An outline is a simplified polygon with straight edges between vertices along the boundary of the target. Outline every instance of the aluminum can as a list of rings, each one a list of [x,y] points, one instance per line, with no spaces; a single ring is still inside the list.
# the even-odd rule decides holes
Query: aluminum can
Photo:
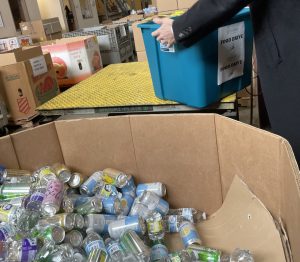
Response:
[[[119,199],[114,197],[108,197],[110,198],[106,198],[102,199],[103,209],[106,214],[109,214],[116,215],[120,214],[122,210],[121,209],[121,203]]]
[[[83,240],[83,236],[81,232],[77,230],[73,230],[69,232],[68,232],[65,237],[64,242],[67,243],[71,244],[74,248],[76,248],[81,247]]]
[[[69,186],[72,188],[79,188],[83,183],[85,179],[85,176],[80,173],[74,172],[76,173],[73,173],[69,181],[68,182]]]
[[[155,262],[156,261],[167,261],[168,257],[169,257],[169,253],[167,248],[163,240],[161,239],[157,240],[156,240],[151,243],[151,261]]]
[[[163,221],[161,214],[157,212],[156,212],[146,219],[146,221],[148,232],[149,238],[152,240],[162,239],[163,238],[165,234],[164,230]]]
[[[129,179],[129,177],[124,173],[118,170],[111,168],[107,168],[103,170],[103,181],[107,183],[115,186],[119,188],[123,188],[127,183]]]
[[[126,185],[122,188],[121,187],[121,191],[124,197],[124,195],[129,195],[133,197],[134,199],[136,196],[136,187],[133,176],[132,175],[128,175],[128,180]]]
[[[191,246],[190,244],[187,250],[193,260],[197,261],[212,262],[219,262],[221,258],[222,252],[219,250],[214,249],[192,244]]]
[[[201,245],[201,241],[198,233],[195,227],[192,223],[188,221],[185,221],[180,224],[179,229],[180,236],[182,240],[184,246],[186,249],[189,245],[193,244],[197,244]]]
[[[110,223],[117,220],[117,216],[113,215],[97,214],[89,214],[84,217],[85,227],[89,229],[89,228],[96,232],[100,234],[107,233],[108,233],[108,228]]]
[[[61,204],[63,196],[64,189],[64,185],[60,180],[57,179],[49,181],[42,204],[42,209],[44,214],[49,216],[53,216],[54,215],[59,211]]]
[[[146,228],[144,220],[140,217],[136,216],[134,217],[126,217],[122,219],[117,220],[109,224],[108,229],[109,234],[111,238],[116,239],[120,238],[121,234],[126,231],[130,229],[141,235],[144,235],[146,231]]]
[[[128,230],[124,232],[123,232],[120,238],[120,243],[123,249],[128,253],[132,253],[136,256],[142,261],[150,261],[150,248],[144,244],[144,243],[134,230]]]
[[[127,194],[123,194],[123,196],[120,201],[121,203],[121,211],[122,209],[121,213],[122,215],[127,216],[129,213],[133,204],[134,200],[135,199],[131,196],[133,195]]]
[[[136,189],[136,195],[139,196],[145,191],[149,191],[154,193],[160,197],[164,197],[166,194],[166,186],[163,184],[159,182],[155,182],[157,183],[149,183],[139,184]]]
[[[91,196],[95,194],[95,190],[97,185],[102,179],[103,173],[100,171],[98,171],[94,173],[80,186],[80,192],[81,194]]]

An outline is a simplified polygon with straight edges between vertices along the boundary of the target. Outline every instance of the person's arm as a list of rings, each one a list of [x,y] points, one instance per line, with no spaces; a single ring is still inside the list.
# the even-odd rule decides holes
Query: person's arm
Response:
[[[172,25],[175,41],[182,44],[187,47],[192,45],[206,35],[222,25],[233,16],[243,8],[254,0],[199,0],[195,5],[184,14],[176,19]]]

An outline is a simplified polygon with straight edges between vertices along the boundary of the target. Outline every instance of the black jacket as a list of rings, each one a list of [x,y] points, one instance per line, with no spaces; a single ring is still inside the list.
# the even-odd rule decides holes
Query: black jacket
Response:
[[[259,75],[266,105],[270,120],[272,131],[288,139],[294,150],[298,163],[300,160],[300,0],[199,0],[188,12],[180,17],[174,22],[173,27],[175,38],[178,43],[188,47],[216,28],[220,26],[244,7],[250,3],[253,25]]]

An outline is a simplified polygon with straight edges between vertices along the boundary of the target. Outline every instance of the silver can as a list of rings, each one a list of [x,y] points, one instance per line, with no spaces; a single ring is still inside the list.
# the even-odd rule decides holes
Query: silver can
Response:
[[[71,231],[66,234],[64,242],[67,243],[71,244],[74,248],[78,248],[81,247],[83,240],[83,236],[81,232],[77,230],[73,230]]]
[[[104,182],[115,186],[119,188],[123,188],[128,183],[129,179],[128,175],[118,170],[111,168],[107,168],[103,170],[103,178],[102,178]]]
[[[72,188],[79,188],[83,183],[85,179],[84,175],[83,175],[80,173],[74,172],[76,173],[73,173],[69,181],[68,182],[69,186]]]
[[[81,194],[91,196],[95,194],[95,190],[97,186],[97,185],[102,179],[103,173],[100,171],[98,171],[94,173],[80,186],[80,192]]]

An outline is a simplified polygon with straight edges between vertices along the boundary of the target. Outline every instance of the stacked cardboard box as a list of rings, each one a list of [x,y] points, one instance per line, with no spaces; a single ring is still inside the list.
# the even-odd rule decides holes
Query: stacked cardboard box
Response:
[[[52,18],[48,19],[31,21],[32,22],[26,22],[20,23],[20,27],[22,32],[22,34],[31,36],[34,43],[36,43],[49,40],[53,40],[62,38],[62,28],[60,24],[59,20],[56,16],[56,18]]]
[[[40,43],[42,48],[43,52],[51,54],[52,59],[55,69],[57,76],[58,82],[60,86],[67,86],[75,84],[87,78],[102,68],[102,62],[99,49],[99,45],[96,36],[80,36],[82,37],[77,37],[60,39],[52,41],[44,42]]]
[[[26,36],[25,35],[21,36],[18,36],[9,38],[1,39],[0,40],[0,53],[5,52],[18,48],[32,45],[32,40],[30,36]]]
[[[16,122],[29,120],[29,119],[37,114],[36,107],[49,100],[59,94],[59,90],[54,69],[50,55],[48,54],[43,55],[42,51],[40,47],[29,47],[16,49],[9,53],[0,54],[0,92],[6,103],[11,121]]]
[[[158,11],[159,12],[170,11],[180,9],[188,9],[199,0],[153,0],[153,5],[157,7]]]

